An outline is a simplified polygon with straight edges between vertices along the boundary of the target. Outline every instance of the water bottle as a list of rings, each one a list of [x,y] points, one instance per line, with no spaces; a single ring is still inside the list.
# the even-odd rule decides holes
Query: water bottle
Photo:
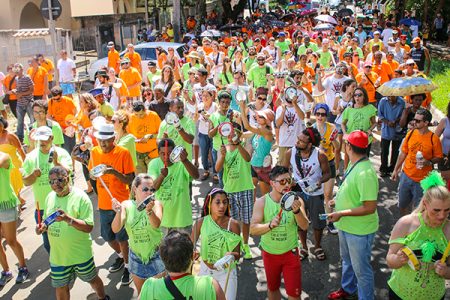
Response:
[[[416,154],[416,168],[418,169],[422,169],[423,167],[424,159],[423,155],[421,151],[418,151]]]

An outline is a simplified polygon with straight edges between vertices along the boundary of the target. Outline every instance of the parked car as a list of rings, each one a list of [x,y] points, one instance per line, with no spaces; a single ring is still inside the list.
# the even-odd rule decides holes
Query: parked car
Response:
[[[167,51],[171,47],[175,49],[175,55],[179,58],[183,57],[184,44],[180,43],[160,42],[150,42],[146,43],[135,45],[135,51],[140,54],[142,61],[142,70],[145,75],[148,71],[148,62],[152,60],[156,61],[157,59],[156,48],[161,47]],[[106,57],[93,62],[90,66],[88,72],[90,81],[95,81],[95,74],[102,66],[106,66],[108,62],[108,58]],[[128,50],[125,50],[120,53],[120,57],[122,58]]]

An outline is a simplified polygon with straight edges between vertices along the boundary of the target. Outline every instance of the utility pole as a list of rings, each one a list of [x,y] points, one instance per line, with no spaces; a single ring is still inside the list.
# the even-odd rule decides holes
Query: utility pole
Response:
[[[174,39],[175,42],[180,42],[180,29],[181,9],[181,5],[180,0],[173,0],[173,19]]]
[[[145,28],[147,28],[149,21],[149,17],[148,4],[148,0],[145,0],[145,25],[146,23]]]
[[[53,15],[53,13],[52,0],[47,0],[49,13],[49,19],[48,21],[49,31],[51,38],[51,50],[55,67],[54,78],[56,84],[60,83],[59,82],[59,75],[57,70],[57,55],[56,40],[56,36],[55,21]]]

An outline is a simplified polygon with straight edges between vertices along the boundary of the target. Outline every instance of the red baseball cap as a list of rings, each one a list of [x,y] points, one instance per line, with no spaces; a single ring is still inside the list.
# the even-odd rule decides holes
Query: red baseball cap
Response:
[[[349,134],[347,141],[352,145],[363,149],[367,148],[369,143],[368,139],[368,135],[363,131],[359,130],[356,130]]]

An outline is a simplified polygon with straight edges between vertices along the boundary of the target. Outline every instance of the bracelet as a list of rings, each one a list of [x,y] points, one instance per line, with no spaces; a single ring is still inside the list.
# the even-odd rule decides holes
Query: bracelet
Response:
[[[269,229],[272,230],[273,229],[271,225],[271,220],[269,223]]]
[[[302,209],[299,209],[295,212],[292,213],[295,214],[295,215],[300,213],[300,210]]]
[[[70,226],[74,225],[73,224],[74,219],[72,218],[71,218],[68,225]]]
[[[147,211],[147,215],[149,216],[153,215],[153,210],[149,210],[151,211]]]

